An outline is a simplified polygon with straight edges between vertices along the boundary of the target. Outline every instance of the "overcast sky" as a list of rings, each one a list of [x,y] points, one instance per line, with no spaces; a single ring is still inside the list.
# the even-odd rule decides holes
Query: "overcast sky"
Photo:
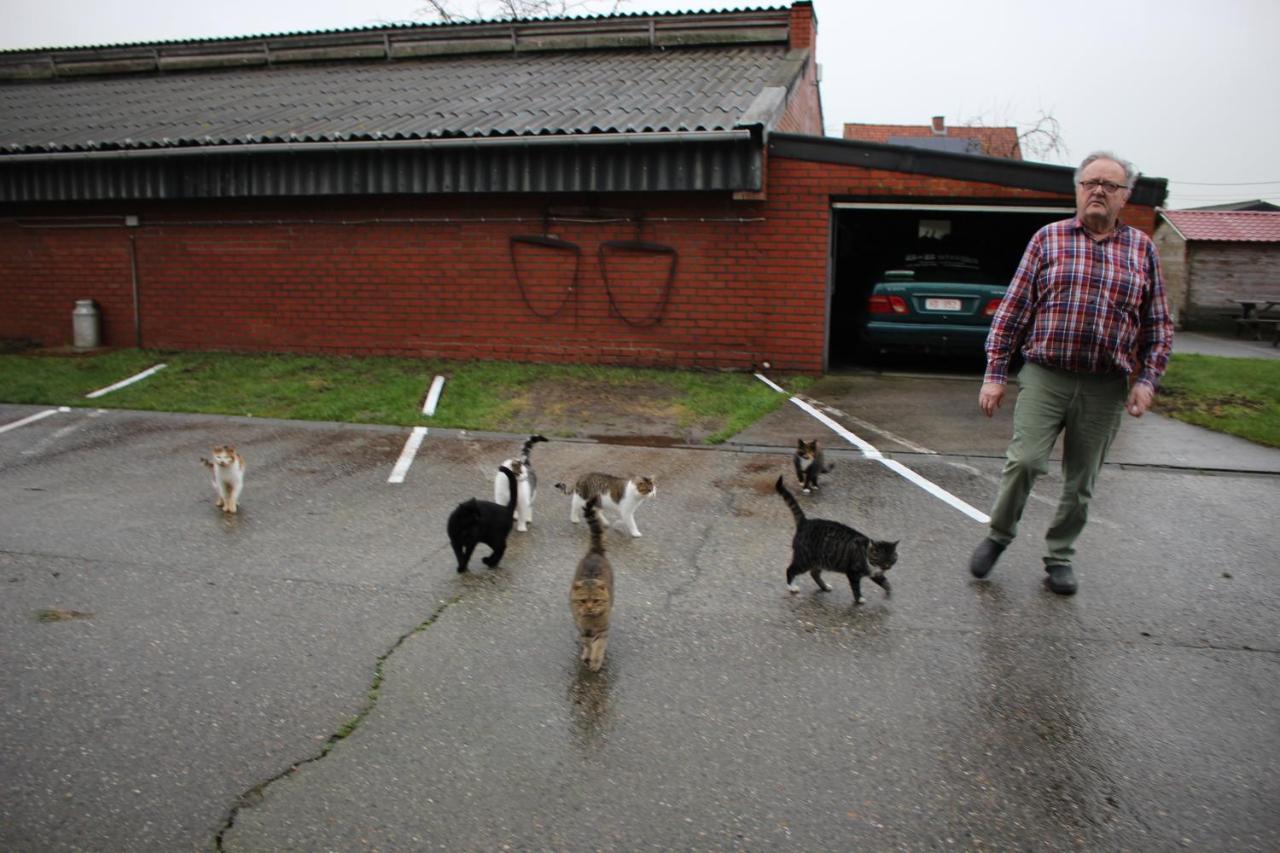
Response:
[[[999,0],[814,0],[819,23],[818,59],[823,68],[822,97],[828,135],[840,135],[843,122],[925,124],[936,114],[955,125],[979,116],[985,124],[1013,124],[1025,129],[1043,113],[1057,118],[1069,155],[1045,158],[1048,162],[1076,162],[1094,149],[1107,148],[1134,161],[1145,174],[1170,180],[1170,208],[1258,198],[1280,203],[1280,3],[1275,0],[1078,0],[1069,4]],[[318,30],[426,20],[419,0],[169,0],[0,0],[0,49],[91,45]],[[713,3],[630,0],[621,7],[624,13],[774,7],[787,3]]]

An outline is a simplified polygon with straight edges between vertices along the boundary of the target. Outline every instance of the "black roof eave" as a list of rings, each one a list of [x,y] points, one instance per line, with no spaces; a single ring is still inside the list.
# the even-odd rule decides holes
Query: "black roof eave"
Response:
[[[0,155],[0,203],[67,201],[405,194],[704,191],[758,191],[763,183],[762,147],[749,129],[731,131],[580,135],[470,139],[328,143],[279,143]]]
[[[893,171],[951,179],[995,184],[1023,189],[1072,194],[1073,168],[1069,167],[977,155],[928,150],[895,145],[796,134],[774,133],[769,138],[769,156]],[[1130,197],[1130,203],[1154,207],[1162,205],[1167,195],[1167,179],[1140,177]]]

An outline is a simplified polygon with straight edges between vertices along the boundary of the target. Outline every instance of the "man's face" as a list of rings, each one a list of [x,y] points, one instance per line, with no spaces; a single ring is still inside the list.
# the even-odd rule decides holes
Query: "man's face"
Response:
[[[1092,162],[1084,169],[1076,188],[1077,213],[1085,225],[1092,231],[1099,233],[1109,232],[1115,225],[1120,211],[1128,200],[1130,191],[1125,185],[1125,171],[1121,165],[1111,160],[1101,159]],[[1097,186],[1090,186],[1094,182],[1103,182]]]

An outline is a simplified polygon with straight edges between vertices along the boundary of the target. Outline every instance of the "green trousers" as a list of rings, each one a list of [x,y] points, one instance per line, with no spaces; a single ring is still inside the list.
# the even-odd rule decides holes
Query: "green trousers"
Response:
[[[1027,500],[1036,479],[1048,471],[1049,457],[1059,435],[1065,432],[1062,461],[1063,489],[1054,518],[1046,534],[1045,565],[1071,564],[1077,539],[1085,526],[1095,481],[1110,445],[1118,430],[1128,393],[1128,380],[1122,375],[1101,376],[1077,373],[1026,363],[1019,375],[1019,391],[1014,413],[1014,432],[1007,453],[998,495],[991,512],[989,539],[1006,546],[1014,539]]]

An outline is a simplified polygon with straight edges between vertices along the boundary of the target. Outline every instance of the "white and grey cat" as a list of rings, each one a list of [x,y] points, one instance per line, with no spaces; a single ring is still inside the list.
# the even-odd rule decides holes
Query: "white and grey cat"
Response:
[[[517,486],[517,499],[515,521],[515,530],[526,533],[529,525],[532,521],[532,505],[537,489],[537,477],[530,461],[531,447],[536,443],[549,441],[544,436],[534,434],[524,443],[520,457],[504,460],[499,467],[509,468],[515,475]],[[507,477],[499,470],[494,481],[494,502],[504,506],[509,500]]]
[[[610,522],[607,515],[617,513],[617,521],[624,523],[633,538],[642,536],[635,522],[635,512],[641,503],[656,493],[656,485],[652,477],[638,477],[626,478],[604,473],[594,472],[582,475],[572,489],[561,483],[556,483],[556,488],[572,496],[570,520],[575,524],[581,522],[583,506],[593,498],[599,497],[599,512],[602,522],[611,525],[618,522]]]
[[[212,447],[213,461],[202,457],[201,462],[207,467],[211,469],[213,486],[218,497],[215,505],[226,513],[235,514],[238,510],[238,501],[243,488],[246,465],[244,458],[237,452],[234,446],[226,445]]]

